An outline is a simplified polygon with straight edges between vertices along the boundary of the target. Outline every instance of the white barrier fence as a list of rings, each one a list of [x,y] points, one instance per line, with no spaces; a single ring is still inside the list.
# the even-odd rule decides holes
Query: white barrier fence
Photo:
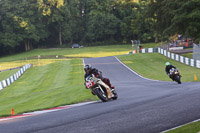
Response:
[[[139,51],[134,50],[132,53],[134,54],[139,53],[159,53],[165,56],[174,60],[178,61],[187,65],[189,65],[193,67],[200,68],[200,60],[196,60],[192,59],[182,56],[180,56],[180,55],[169,52],[166,50],[159,48],[144,48],[146,49],[137,50]]]
[[[200,68],[200,60],[196,60],[185,57],[180,55],[169,52],[166,51],[168,50],[164,50],[160,48],[158,48],[158,53],[162,54],[167,57],[180,62],[185,64],[188,65],[198,68]]]
[[[6,79],[0,82],[0,90],[1,90],[6,87],[8,86],[18,79],[26,70],[32,66],[32,64],[27,64],[24,66],[13,75]]]

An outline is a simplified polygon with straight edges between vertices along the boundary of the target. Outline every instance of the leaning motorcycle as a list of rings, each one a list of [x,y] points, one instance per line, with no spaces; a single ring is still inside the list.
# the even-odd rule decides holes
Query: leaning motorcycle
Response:
[[[172,68],[173,69],[169,69],[171,70],[169,71],[172,78],[173,79],[179,84],[181,84],[181,75],[179,74],[178,69]]]
[[[118,98],[118,94],[116,93],[115,89],[109,89],[111,88],[100,79],[96,77],[92,74],[90,75],[86,78],[86,83],[85,81],[86,88],[91,89],[98,97],[100,99],[104,102],[106,102],[111,99],[116,100]]]

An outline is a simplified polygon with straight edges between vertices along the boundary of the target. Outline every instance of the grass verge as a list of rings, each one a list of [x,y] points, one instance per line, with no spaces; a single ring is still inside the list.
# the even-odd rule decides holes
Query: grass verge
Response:
[[[191,123],[182,127],[166,132],[168,133],[199,133],[200,131],[200,122],[195,122]]]
[[[141,46],[143,46],[145,48],[152,48],[161,46],[161,43],[144,43],[146,44],[141,44]]]
[[[24,65],[28,63],[33,63],[34,67],[27,70],[23,76],[14,83],[6,88],[0,91],[0,116],[9,116],[12,108],[14,108],[16,114],[49,108],[63,105],[76,103],[84,101],[96,100],[97,98],[91,95],[90,91],[84,89],[83,82],[83,78],[82,59],[56,59],[56,54],[57,55],[61,55],[65,57],[97,57],[108,56],[119,55],[124,54],[131,51],[131,45],[118,45],[116,46],[92,47],[77,49],[38,49],[28,52],[2,58],[0,58],[0,66],[3,66],[5,69]],[[199,82],[200,74],[200,70],[180,63],[176,61],[170,59],[159,54],[153,53],[155,54],[143,54],[120,56],[119,59],[121,60],[131,68],[140,74],[144,76],[152,79],[165,80],[170,80],[166,75],[164,69],[164,65],[166,61],[170,61],[174,65],[178,67],[180,71],[183,76],[182,81],[194,81],[194,74],[196,74]],[[200,122],[188,125],[188,129],[185,129],[185,125],[183,130],[182,128],[174,130],[176,132],[183,132],[191,130],[191,132],[196,132],[200,130],[200,129],[194,127],[200,127]],[[55,59],[37,59],[38,54],[39,55],[51,56]],[[156,46],[154,44],[150,45],[146,44],[145,48],[152,47]],[[36,59],[27,60],[28,57],[33,57]]]
[[[0,70],[3,70],[16,67],[22,66],[30,63],[34,65],[32,66],[37,66],[44,65],[58,61],[63,60],[74,58],[84,58],[97,57],[114,56],[119,55],[123,55],[131,51],[131,45],[113,45],[109,46],[103,46],[78,48],[71,49],[73,48],[55,49],[36,49],[31,51],[18,54],[11,56],[0,58]],[[40,57],[38,60],[38,56]]]
[[[193,59],[193,53],[187,53],[185,54],[181,54],[181,56],[187,57],[191,59]]]
[[[169,61],[172,64],[178,67],[181,74],[183,76],[181,80],[185,82],[192,81],[194,81],[194,75],[197,75],[198,83],[200,80],[200,69],[195,68],[181,63],[166,57],[160,54],[156,53],[147,54],[139,54],[122,56],[118,57],[119,59],[129,67],[141,75],[148,78],[153,79],[167,81],[171,81],[165,72],[165,62]],[[176,129],[174,130],[169,131],[169,133],[196,133],[200,131],[200,122],[195,122],[193,123],[192,123]]]
[[[158,53],[147,53],[145,54],[138,54],[132,55],[120,56],[119,59],[132,69],[141,75],[148,78],[158,80],[167,81],[171,81],[165,72],[165,62],[167,62],[168,61],[179,69],[181,75],[183,76],[181,80],[184,82],[196,81],[194,79],[194,75],[198,76],[197,77],[197,81],[200,81],[200,69],[195,68],[181,63],[166,57]]]
[[[86,101],[96,100],[96,97],[92,96],[89,90],[83,89],[85,88],[83,84],[84,80],[83,75],[84,75],[82,63],[82,59],[73,59],[69,60],[61,61],[38,67],[34,67],[29,69],[23,74],[21,78],[20,78],[11,85],[7,87],[0,91],[0,116],[6,116],[10,115],[11,108],[14,108],[16,114],[38,110],[50,108],[58,106],[76,103]]]
[[[0,73],[0,81],[4,80],[15,74],[19,69],[12,69],[14,70],[2,71]]]
[[[9,116],[12,108],[14,108],[16,114],[49,108],[86,101],[97,100],[97,98],[92,95],[89,90],[85,90],[83,85],[84,81],[83,77],[84,73],[83,71],[82,60],[78,57],[97,57],[119,55],[128,53],[131,49],[131,45],[114,45],[110,46],[92,47],[88,47],[77,49],[41,49],[36,49],[31,51],[2,58],[0,58],[0,62],[1,70],[7,69],[15,67],[22,66],[29,63],[33,64],[34,67],[29,69],[16,81],[11,85],[7,87],[0,91],[0,116]],[[2,80],[6,77],[2,75]],[[7,72],[3,75],[9,75]],[[41,57],[38,60],[38,55]],[[42,58],[45,56],[45,59]]]
[[[0,59],[0,66],[2,62],[7,62],[19,60],[22,62],[26,60],[30,57],[35,57],[37,60],[39,54],[41,57],[45,55],[46,56],[50,56],[50,58],[56,58],[56,56],[60,57],[85,57],[83,58],[92,57],[101,57],[106,56],[121,55],[125,54],[131,51],[131,45],[111,45],[109,46],[101,46],[91,47],[75,48],[71,49],[73,48],[48,49],[35,49],[28,52],[26,52],[14,55],[1,58]]]

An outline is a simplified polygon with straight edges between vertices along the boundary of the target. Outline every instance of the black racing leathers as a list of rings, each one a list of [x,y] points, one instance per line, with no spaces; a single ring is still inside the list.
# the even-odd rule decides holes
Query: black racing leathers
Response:
[[[102,77],[102,72],[97,70],[96,68],[92,68],[89,72],[85,73],[84,78],[86,79],[89,75],[94,74],[94,76],[101,79]]]
[[[169,74],[170,76],[170,69],[175,68],[176,70],[176,67],[172,65],[167,65],[169,66],[166,66],[165,70],[168,76]]]

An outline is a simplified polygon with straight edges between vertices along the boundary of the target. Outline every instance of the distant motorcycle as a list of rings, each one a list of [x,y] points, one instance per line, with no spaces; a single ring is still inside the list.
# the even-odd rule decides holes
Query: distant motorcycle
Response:
[[[110,89],[110,87],[104,83],[101,79],[97,78],[92,74],[90,75],[86,78],[86,88],[91,89],[98,97],[100,99],[104,102],[106,102],[111,99],[116,100],[118,97],[118,95],[116,91],[114,90],[116,89]],[[109,95],[112,95],[111,98],[108,98]]]
[[[174,81],[175,81],[179,84],[181,84],[181,75],[179,74],[178,69],[172,68],[173,69],[169,69],[171,70],[169,71],[171,76]]]

